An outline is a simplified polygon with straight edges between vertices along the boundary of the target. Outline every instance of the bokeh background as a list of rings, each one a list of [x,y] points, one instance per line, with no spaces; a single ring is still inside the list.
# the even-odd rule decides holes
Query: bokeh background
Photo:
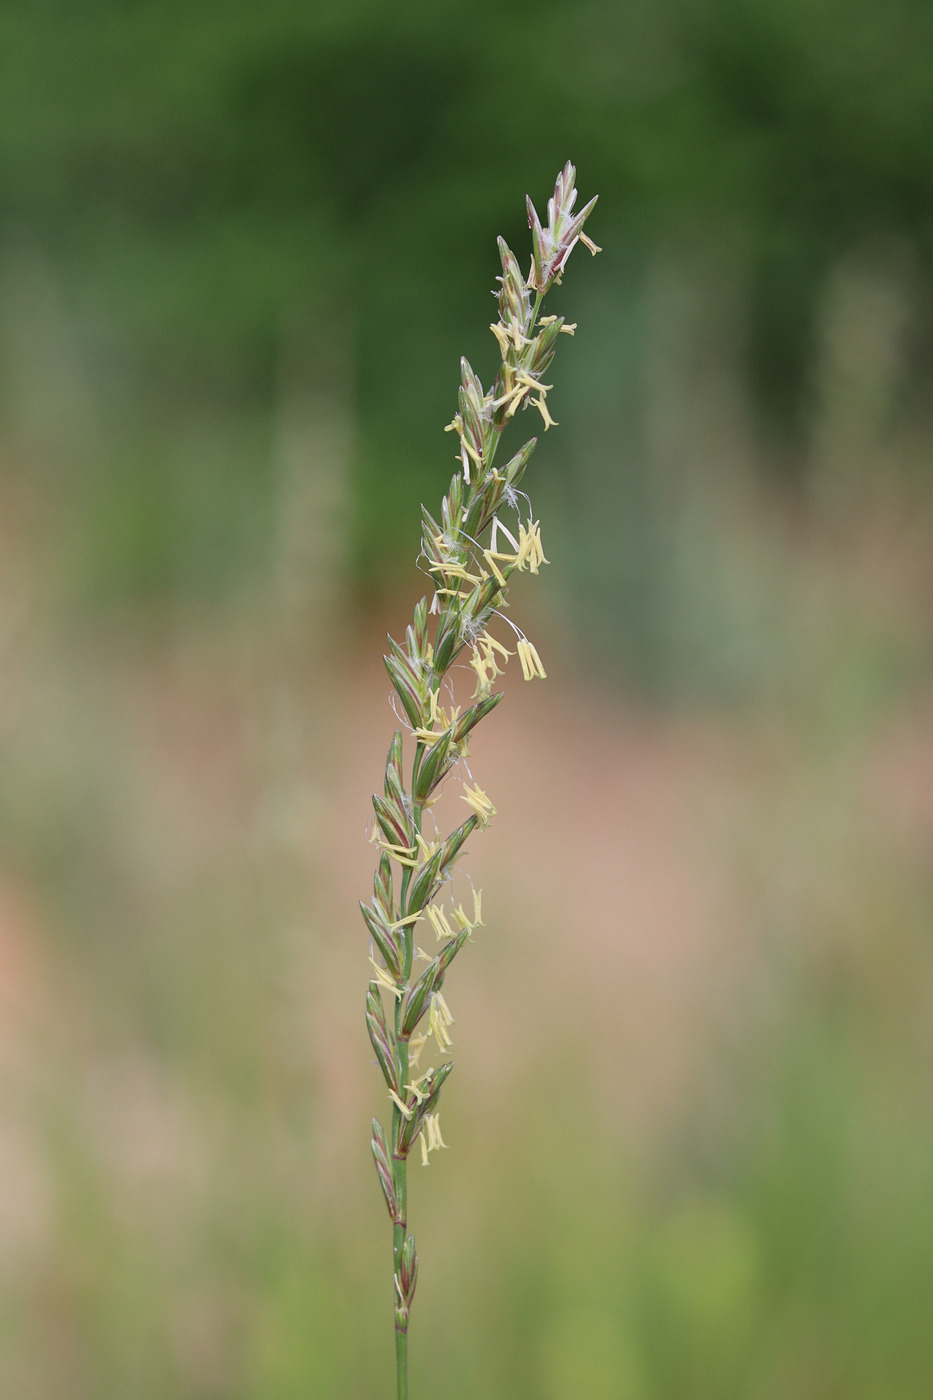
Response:
[[[933,647],[930,630],[933,413],[933,8],[913,0],[609,0],[373,2],[3,0],[0,40],[0,1393],[14,1400],[372,1400],[392,1393],[390,1229],[369,1157],[368,1120],[383,1102],[362,1021],[367,945],[355,905],[371,878],[366,816],[393,726],[381,639],[402,631],[417,593],[418,502],[437,503],[453,469],[450,421],[461,353],[488,379],[496,234],[527,259],[526,190],[542,208],[561,164],[573,158],[601,257],[576,250],[554,306],[580,326],[554,366],[556,429],[540,445],[527,476],[552,567],[514,600],[550,671],[547,684],[517,684],[474,742],[474,771],[501,814],[469,854],[488,922],[451,975],[457,1066],[442,1107],[448,1151],[413,1169],[412,1216],[423,1262],[412,1332],[413,1394],[560,1400],[919,1400],[933,1389],[933,949]]]

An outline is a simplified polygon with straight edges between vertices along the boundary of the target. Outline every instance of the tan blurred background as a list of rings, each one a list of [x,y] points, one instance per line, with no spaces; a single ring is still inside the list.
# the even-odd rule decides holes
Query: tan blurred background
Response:
[[[924,1400],[933,1391],[933,1084],[933,649],[930,624],[933,413],[933,11],[910,0],[692,0],[380,5],[40,3],[0,6],[0,1260],[0,1394],[13,1400],[372,1400],[392,1393],[390,1234],[367,1143],[382,1096],[362,1021],[368,947],[356,906],[372,879],[367,814],[394,724],[381,657],[385,630],[401,635],[417,595],[418,502],[436,506],[449,478],[459,355],[488,379],[496,360],[488,325],[499,232],[526,261],[525,191],[542,207],[561,163],[573,158],[601,257],[575,253],[554,307],[580,327],[554,366],[556,419],[526,475],[551,566],[513,601],[549,669],[545,684],[516,682],[473,742],[473,771],[500,813],[469,851],[487,922],[448,979],[457,1067],[443,1098],[445,1151],[413,1170],[411,1213],[422,1261],[412,1332],[412,1395],[570,1400]]]

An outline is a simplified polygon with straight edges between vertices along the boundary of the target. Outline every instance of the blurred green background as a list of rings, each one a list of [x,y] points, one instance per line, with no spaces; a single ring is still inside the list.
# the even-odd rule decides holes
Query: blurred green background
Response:
[[[380,639],[403,629],[417,586],[418,502],[437,503],[454,467],[449,436],[461,353],[489,380],[496,234],[528,258],[525,192],[543,208],[560,165],[574,159],[601,257],[576,252],[553,306],[580,326],[554,366],[556,431],[540,444],[527,477],[552,567],[515,599],[550,672],[546,686],[516,686],[474,746],[474,773],[501,813],[470,857],[489,923],[449,981],[458,1063],[442,1112],[449,1152],[413,1169],[411,1218],[423,1260],[412,1331],[412,1394],[557,1400],[926,1400],[933,1388],[933,962],[933,648],[930,629],[933,412],[933,8],[914,0],[644,0],[307,5],[6,0],[0,7],[0,999],[0,1393],[15,1400],[360,1400],[392,1394],[390,1231],[368,1152],[368,1119],[383,1103],[362,1021],[367,946],[355,907],[371,876],[366,814],[392,729]]]

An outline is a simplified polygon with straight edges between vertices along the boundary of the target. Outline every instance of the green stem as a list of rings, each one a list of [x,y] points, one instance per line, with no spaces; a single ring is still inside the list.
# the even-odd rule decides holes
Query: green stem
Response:
[[[395,1284],[407,1229],[407,1156],[393,1156],[393,1181],[400,1220],[393,1227],[393,1308],[400,1302]],[[397,1400],[408,1400],[408,1319],[402,1327],[396,1314],[395,1330],[396,1358]],[[402,997],[396,999],[395,1012],[395,1045],[399,1062],[401,1085],[403,1089],[409,1074],[409,1043],[402,1035]],[[408,925],[403,931],[403,994],[408,991],[414,950],[414,930]],[[411,867],[406,867],[403,876],[400,901],[403,912],[408,914],[407,899],[412,872]],[[398,1143],[402,1127],[402,1114],[396,1105],[393,1109],[393,1144]],[[413,808],[413,823],[415,832],[420,834],[423,818],[421,805],[416,803]],[[420,741],[416,747],[413,770],[413,775],[421,759],[424,746]]]
[[[397,1383],[397,1400],[408,1400],[407,1351],[407,1332],[396,1328],[396,1361]]]
[[[407,1227],[407,1159],[403,1156],[393,1156],[393,1179],[399,1220],[393,1226],[393,1308],[397,1309],[400,1300],[396,1284]],[[398,1400],[407,1400],[408,1394],[407,1369],[407,1317],[403,1328],[400,1324],[396,1310],[395,1323],[397,1387]],[[395,1015],[396,1046],[399,1058],[402,1085],[407,1081],[409,1069],[408,1043],[401,1038],[401,1001],[397,999]],[[401,1113],[396,1106],[393,1110],[393,1143],[398,1143],[402,1125]]]
[[[406,1197],[407,1193],[407,1161],[403,1158],[394,1160],[394,1179],[397,1199],[403,1219],[393,1226],[393,1305],[396,1310],[400,1301],[395,1281],[399,1271],[402,1249],[404,1244],[407,1225]],[[395,1330],[397,1386],[398,1400],[407,1400],[408,1392],[407,1369],[407,1339],[408,1317],[402,1327],[396,1311]],[[407,1060],[407,1046],[404,1054]]]

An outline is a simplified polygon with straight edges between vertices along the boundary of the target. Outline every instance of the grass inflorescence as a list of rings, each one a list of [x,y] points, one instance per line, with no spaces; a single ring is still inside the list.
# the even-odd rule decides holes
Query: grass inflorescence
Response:
[[[539,526],[520,483],[537,439],[531,438],[499,469],[493,464],[503,431],[519,410],[536,409],[546,430],[555,423],[548,409],[546,376],[561,334],[576,330],[560,316],[540,314],[546,292],[559,281],[577,241],[599,252],[582,228],[597,199],[575,214],[575,169],[569,161],[558,176],[543,226],[530,199],[526,200],[533,247],[529,276],[524,278],[515,256],[501,237],[497,320],[492,326],[502,363],[488,391],[463,358],[458,411],[447,428],[459,437],[459,465],[436,519],[423,507],[420,564],[432,582],[432,596],[420,599],[401,645],[390,637],[385,663],[400,705],[402,724],[389,745],[383,793],[373,795],[373,843],[380,848],[372,904],[360,906],[371,938],[372,975],[366,998],[366,1023],[392,1111],[389,1129],[372,1120],[372,1152],[392,1223],[398,1397],[407,1397],[407,1334],[418,1265],[414,1239],[407,1229],[407,1160],[417,1142],[425,1166],[432,1152],[444,1146],[438,1112],[440,1093],[452,1069],[450,1027],[454,1020],[442,989],[449,966],[482,921],[482,893],[473,889],[468,908],[441,898],[469,836],[496,815],[492,801],[468,772],[460,793],[470,815],[447,836],[425,821],[447,775],[464,767],[471,732],[503,699],[492,687],[511,656],[517,655],[525,681],[547,675],[534,644],[504,613],[511,575],[518,569],[536,574],[545,560]],[[475,686],[468,707],[457,704],[451,671],[466,654]],[[415,941],[421,924],[431,929],[439,949],[428,954]],[[422,1068],[431,1039],[441,1063]],[[506,642],[492,630],[503,621],[510,631]],[[413,755],[406,769],[405,750],[413,744]]]

